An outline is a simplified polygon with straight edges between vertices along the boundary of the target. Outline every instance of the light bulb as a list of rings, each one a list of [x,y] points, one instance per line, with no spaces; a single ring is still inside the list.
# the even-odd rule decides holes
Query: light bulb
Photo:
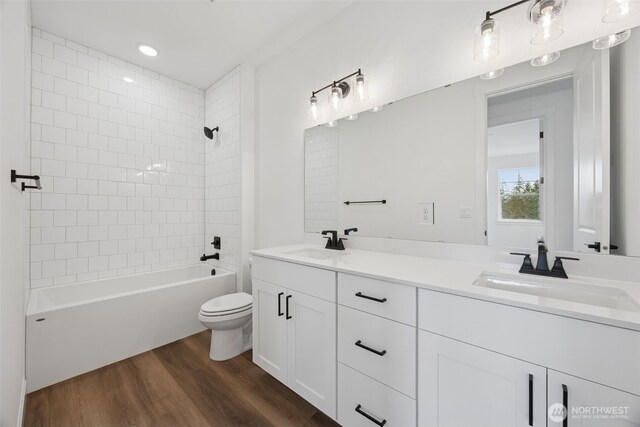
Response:
[[[325,127],[332,128],[337,126],[338,124],[337,120],[330,120],[324,124]]]
[[[364,101],[368,99],[367,86],[365,83],[365,76],[361,73],[357,73],[355,80],[355,92],[357,100]]]
[[[497,56],[500,52],[499,43],[499,27],[497,21],[490,18],[483,21],[480,27],[476,31],[474,56],[474,60],[479,61],[487,61]]]
[[[317,120],[319,117],[318,98],[314,95],[311,96],[309,100],[309,118],[313,120]]]
[[[500,77],[504,72],[504,68],[499,68],[501,69],[494,70],[480,75],[481,80],[491,80]]]
[[[605,13],[602,19],[602,22],[609,23],[617,22],[625,19],[630,16],[637,14],[640,9],[640,3],[636,0],[608,0],[605,9]]]
[[[340,110],[342,102],[341,101],[342,97],[342,93],[341,89],[337,86],[332,86],[329,97],[329,102],[332,108],[337,111]]]
[[[628,29],[624,31],[600,38],[594,40],[592,45],[594,49],[599,50],[608,49],[612,47],[616,46],[628,40],[631,34],[631,30]]]
[[[532,66],[537,67],[548,65],[556,61],[560,56],[560,52],[553,52],[546,54],[531,60],[530,63]]]
[[[565,0],[537,0],[530,12],[530,19],[532,23],[532,36],[531,43],[535,45],[547,43],[557,39],[564,33],[562,22],[563,14],[563,8]]]

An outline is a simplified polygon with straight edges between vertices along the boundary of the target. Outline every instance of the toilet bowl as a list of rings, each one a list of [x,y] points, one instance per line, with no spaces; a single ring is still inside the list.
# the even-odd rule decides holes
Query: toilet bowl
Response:
[[[203,325],[212,331],[212,336],[209,356],[212,360],[221,361],[232,358],[251,348],[251,327],[252,305],[252,295],[242,292],[217,297],[204,303],[201,307],[198,318]]]

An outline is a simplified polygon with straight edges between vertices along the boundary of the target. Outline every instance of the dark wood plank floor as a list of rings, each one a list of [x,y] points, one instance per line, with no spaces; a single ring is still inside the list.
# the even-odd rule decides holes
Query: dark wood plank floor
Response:
[[[96,426],[105,427],[140,426],[338,426],[332,420],[251,362],[251,351],[224,362],[215,362],[209,359],[210,332],[206,331],[167,345],[34,392],[27,396],[25,426]]]

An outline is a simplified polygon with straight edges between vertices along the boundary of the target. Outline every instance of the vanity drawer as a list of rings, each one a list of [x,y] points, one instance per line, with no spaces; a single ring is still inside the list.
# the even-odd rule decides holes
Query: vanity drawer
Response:
[[[375,423],[366,417],[368,414],[380,423],[385,422],[384,427],[408,427],[416,425],[416,401],[353,369],[339,362],[338,367],[338,421],[342,426],[365,427],[375,427]]]
[[[415,287],[343,273],[338,273],[338,303],[350,307],[410,325],[415,326],[417,322],[416,315],[416,308],[417,292]]]
[[[415,398],[416,392],[416,328],[346,307],[338,305],[338,361],[343,363],[393,388],[410,397]]]
[[[419,328],[428,331],[525,361],[631,393],[640,395],[640,332],[622,328],[477,299],[421,289],[419,293]]]
[[[285,287],[289,289],[313,296],[332,302],[336,302],[336,273],[332,271],[307,266],[263,257],[255,256],[253,260],[252,269],[252,273],[253,277],[270,283]]]

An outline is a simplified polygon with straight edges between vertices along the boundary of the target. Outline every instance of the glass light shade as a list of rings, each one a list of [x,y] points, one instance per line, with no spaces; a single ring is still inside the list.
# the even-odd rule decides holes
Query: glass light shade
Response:
[[[532,66],[537,67],[548,65],[556,61],[560,56],[560,52],[553,52],[549,53],[533,59],[530,62]]]
[[[362,73],[355,76],[355,83],[354,90],[357,101],[366,101],[368,98],[368,86],[365,82],[365,77]]]
[[[504,72],[504,68],[499,68],[501,69],[494,70],[480,75],[481,80],[491,80],[500,77]]]
[[[536,45],[547,43],[557,39],[564,33],[563,24],[563,12],[564,0],[537,0],[530,12],[530,18],[532,25],[532,35],[531,44]]]
[[[329,103],[334,110],[336,111],[340,110],[340,109],[342,105],[342,93],[341,89],[337,86],[333,86],[330,91],[329,98]]]
[[[628,40],[631,34],[631,30],[626,30],[621,32],[613,34],[594,40],[592,45],[594,49],[599,50],[608,49],[612,47],[616,46]]]
[[[637,14],[640,9],[640,1],[636,0],[608,0],[605,9],[605,13],[602,19],[603,23],[611,23],[618,22],[630,16]]]
[[[310,96],[309,105],[309,118],[312,120],[316,120],[318,119],[320,115],[318,105],[318,100],[316,96],[315,95],[311,97]]]
[[[474,55],[474,61],[487,61],[498,56],[500,52],[500,29],[497,21],[493,19],[488,19],[483,21],[479,28],[476,29]]]
[[[337,126],[338,125],[338,121],[336,120],[330,120],[324,124],[325,127],[332,128]]]

